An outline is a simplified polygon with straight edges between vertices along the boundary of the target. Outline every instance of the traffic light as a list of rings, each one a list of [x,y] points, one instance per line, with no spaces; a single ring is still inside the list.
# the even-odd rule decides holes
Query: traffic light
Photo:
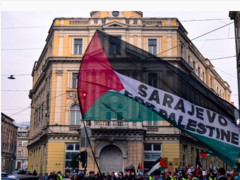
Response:
[[[83,151],[79,153],[78,156],[77,160],[82,162],[82,166],[83,168],[87,167],[87,152],[85,151]]]

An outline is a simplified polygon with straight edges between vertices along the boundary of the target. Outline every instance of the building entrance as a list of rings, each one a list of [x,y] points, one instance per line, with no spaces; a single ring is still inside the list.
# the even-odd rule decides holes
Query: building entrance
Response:
[[[99,162],[100,168],[102,173],[107,173],[107,172],[111,173],[112,172],[116,172],[123,171],[123,156],[121,151],[117,146],[111,145],[107,145],[109,146],[105,146],[102,150],[101,149]]]

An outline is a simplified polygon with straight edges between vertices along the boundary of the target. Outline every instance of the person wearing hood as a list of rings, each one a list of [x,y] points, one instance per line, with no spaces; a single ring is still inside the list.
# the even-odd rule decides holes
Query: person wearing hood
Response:
[[[125,167],[125,179],[128,180],[135,180],[136,179],[135,176],[135,167],[131,164],[127,164]]]

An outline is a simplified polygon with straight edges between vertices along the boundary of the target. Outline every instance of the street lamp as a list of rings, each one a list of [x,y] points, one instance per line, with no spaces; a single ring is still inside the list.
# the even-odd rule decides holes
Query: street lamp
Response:
[[[9,75],[11,76],[7,78],[9,79],[13,79],[12,80],[16,78],[12,76],[15,76],[13,75]]]

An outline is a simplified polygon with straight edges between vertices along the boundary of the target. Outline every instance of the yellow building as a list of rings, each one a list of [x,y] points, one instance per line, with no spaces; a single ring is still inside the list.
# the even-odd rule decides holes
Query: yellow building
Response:
[[[83,55],[94,33],[97,29],[118,37],[125,41],[156,55],[180,68],[192,76],[196,77],[200,82],[222,98],[230,103],[231,92],[230,87],[227,82],[220,77],[209,60],[203,56],[190,40],[185,29],[177,18],[144,18],[142,12],[138,11],[92,11],[89,18],[55,18],[50,28],[45,47],[44,47],[39,59],[35,63],[32,71],[33,85],[28,97],[32,99],[31,106],[32,106],[30,132],[28,168],[31,172],[34,170],[41,174],[53,171],[64,171],[65,167],[70,167],[70,163],[72,156],[82,150],[81,147],[84,147],[84,138],[81,138],[81,133],[77,130],[82,128],[81,113],[78,103],[77,92],[77,78],[79,69]],[[132,163],[137,168],[138,163],[142,162],[144,166],[144,170],[147,171],[149,167],[158,157],[162,156],[170,169],[174,169],[180,166],[195,165],[195,158],[198,151],[207,150],[206,148],[201,146],[197,141],[175,128],[165,121],[153,122],[145,122],[129,123],[116,120],[116,117],[111,117],[112,120],[92,121],[86,122],[91,131],[90,140],[97,160],[102,172],[123,171],[124,166],[128,163]],[[87,171],[98,171],[92,155],[88,147],[88,162]],[[223,162],[214,157],[212,160],[215,166],[223,166]],[[203,161],[203,167],[207,170],[211,161]]]

